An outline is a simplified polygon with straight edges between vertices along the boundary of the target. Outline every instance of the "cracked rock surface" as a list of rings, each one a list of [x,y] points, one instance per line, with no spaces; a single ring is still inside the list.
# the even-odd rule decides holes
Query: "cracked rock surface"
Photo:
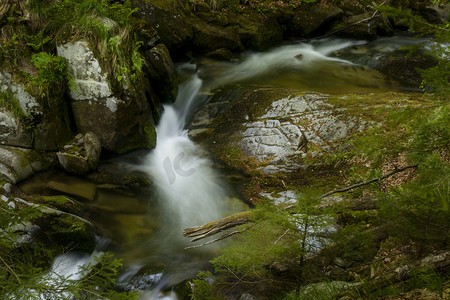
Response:
[[[338,109],[328,102],[329,96],[324,94],[316,93],[295,93],[293,90],[290,96],[281,96],[268,104],[258,117],[251,113],[241,114],[238,120],[230,120],[225,115],[234,109],[228,102],[222,102],[208,104],[198,110],[191,122],[192,135],[203,132],[206,128],[214,128],[215,121],[221,123],[220,127],[226,127],[227,121],[231,131],[232,142],[241,149],[244,156],[248,157],[252,156],[266,165],[262,169],[265,173],[288,172],[305,166],[303,159],[308,153],[315,157],[325,152],[330,152],[350,135],[365,129],[369,123],[356,117],[348,115],[344,109]],[[262,90],[250,92],[258,94],[254,99],[262,99],[266,91]],[[237,121],[239,125],[230,126]]]

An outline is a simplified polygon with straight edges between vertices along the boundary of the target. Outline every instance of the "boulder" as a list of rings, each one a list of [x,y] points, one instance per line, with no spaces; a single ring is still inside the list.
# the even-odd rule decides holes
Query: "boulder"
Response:
[[[159,37],[162,43],[166,45],[172,54],[179,55],[184,55],[186,52],[186,48],[189,44],[193,36],[193,32],[191,22],[186,15],[190,11],[185,11],[184,7],[177,2],[179,1],[173,0],[158,1],[132,0],[132,6],[138,8],[137,16],[140,18],[141,22],[146,22],[157,31]],[[147,29],[149,26],[145,26]]]
[[[33,221],[33,223],[40,227],[39,233],[34,235],[35,240],[49,244],[56,244],[72,250],[88,252],[92,252],[96,245],[95,228],[90,222],[75,215],[46,207],[41,205],[34,205],[37,207],[44,213]]]
[[[140,164],[135,161],[130,161],[126,160],[126,157],[119,157],[113,160],[109,160],[101,163],[95,173],[89,174],[88,178],[93,181],[99,184],[114,184],[120,186],[151,186],[151,181],[147,173],[139,170],[134,166]]]
[[[91,132],[89,132],[84,135],[80,134],[76,136],[70,144],[64,146],[64,150],[58,152],[57,155],[59,162],[63,169],[69,173],[81,175],[88,173],[90,171],[95,170],[98,166],[101,153],[101,144],[100,140],[96,134]]]
[[[231,27],[223,27],[208,23],[202,20],[198,19],[193,22],[193,28],[194,32],[193,41],[194,47],[197,51],[203,53],[207,53],[219,49],[223,48],[228,49],[232,51],[236,51],[243,50],[243,46],[240,40],[240,38],[235,28]]]
[[[372,17],[373,13],[367,12],[362,14],[351,16],[347,18],[342,22],[338,24],[331,29],[331,32],[337,32],[338,37],[339,36],[356,39],[364,39],[373,40],[380,36],[388,36],[393,34],[393,28],[388,18],[384,16],[380,15]]]
[[[54,151],[63,146],[66,141],[70,139],[71,134],[67,107],[64,101],[46,108],[38,102],[36,98],[31,95],[25,90],[25,86],[14,81],[12,73],[0,71],[0,97],[5,99],[5,103],[0,101],[0,143],[5,145],[28,148],[33,148],[44,151]]]
[[[281,27],[278,23],[275,17],[271,16],[269,17],[265,17],[260,14],[251,14],[247,15],[241,15],[237,16],[238,24],[238,33],[243,45],[247,48],[258,51],[263,51],[273,46],[282,42],[283,36],[283,31]]]
[[[36,99],[26,92],[24,85],[15,83],[12,79],[12,74],[4,71],[0,71],[0,97],[2,98],[0,102],[0,144],[5,145],[14,146],[18,147],[31,148],[33,144],[33,140],[32,131],[25,125],[25,117],[33,115],[42,115],[41,108]]]
[[[26,128],[25,124],[16,116],[10,111],[5,108],[0,108],[0,143],[3,145],[31,148],[33,143],[32,132]]]
[[[450,18],[450,3],[445,3],[440,1],[438,2],[434,2],[428,7],[431,9],[435,11],[436,13],[437,18],[442,22],[447,22]]]
[[[391,78],[408,84],[418,88],[422,80],[421,74],[416,69],[425,69],[436,66],[437,60],[431,56],[420,51],[409,53],[411,51],[402,49],[402,47],[407,47],[412,46],[424,41],[416,38],[408,37],[402,37],[402,39],[396,38],[395,43],[389,43],[390,39],[385,39],[386,43],[384,47],[379,44],[376,48],[372,47],[370,43],[364,45],[360,45],[338,51],[334,55],[351,61],[360,65],[364,65],[377,70],[387,75]]]
[[[294,11],[290,26],[289,33],[294,36],[303,37],[311,37],[321,35],[325,33],[329,29],[338,21],[343,17],[344,13],[341,9],[335,6],[313,5],[312,7],[310,6],[306,7],[302,6]]]
[[[27,178],[36,173],[50,168],[54,162],[54,154],[44,152],[40,152],[32,149],[27,149],[23,148],[2,146],[0,149],[0,181],[5,181],[14,184]]]
[[[168,49],[164,44],[159,44],[145,52],[148,63],[149,63],[148,72],[152,86],[154,89],[156,94],[162,102],[174,102],[177,96],[178,84],[178,80],[176,71]]]
[[[156,143],[156,133],[150,108],[145,95],[142,95],[144,87],[138,86],[134,87],[135,93],[128,91],[126,86],[124,92],[120,95],[113,93],[107,75],[102,69],[94,54],[89,47],[88,43],[84,41],[77,41],[64,44],[57,47],[58,55],[67,58],[69,62],[69,71],[74,79],[75,87],[70,90],[71,106],[77,128],[81,133],[92,132],[98,136],[104,149],[119,153],[124,153],[137,148],[153,148]],[[114,78],[114,73],[109,75]]]

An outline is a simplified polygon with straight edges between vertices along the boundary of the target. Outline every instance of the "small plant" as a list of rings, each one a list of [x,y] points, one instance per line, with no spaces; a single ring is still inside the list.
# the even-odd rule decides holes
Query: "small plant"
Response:
[[[192,300],[217,300],[222,299],[214,295],[213,287],[213,283],[214,277],[212,273],[208,271],[201,271],[193,281],[188,283],[188,287],[191,291],[190,295]]]
[[[33,88],[38,91],[37,93],[40,98],[47,98],[49,108],[51,106],[50,99],[61,97],[60,96],[65,89],[67,85],[72,83],[72,79],[67,72],[68,62],[65,58],[45,52],[40,52],[31,56],[31,61],[39,70],[37,77],[31,77],[31,83]]]

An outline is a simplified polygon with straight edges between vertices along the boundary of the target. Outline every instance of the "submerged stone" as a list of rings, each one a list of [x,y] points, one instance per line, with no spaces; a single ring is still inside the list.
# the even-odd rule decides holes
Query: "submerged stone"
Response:
[[[64,178],[60,181],[53,180],[48,182],[47,185],[50,189],[70,195],[81,199],[87,201],[94,201],[97,192],[95,184],[73,177]]]

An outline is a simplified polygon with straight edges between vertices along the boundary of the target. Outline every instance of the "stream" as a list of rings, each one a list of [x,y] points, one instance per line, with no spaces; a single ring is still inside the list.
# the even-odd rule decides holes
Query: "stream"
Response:
[[[373,42],[332,39],[313,41],[309,43],[293,43],[281,46],[264,53],[244,53],[240,58],[229,63],[205,58],[198,58],[195,63],[179,64],[178,69],[182,81],[175,104],[167,105],[157,128],[157,148],[151,151],[133,153],[127,168],[144,172],[152,179],[152,188],[137,188],[133,191],[102,185],[96,185],[90,181],[56,172],[24,183],[21,187],[25,192],[48,194],[56,194],[46,183],[51,181],[64,182],[84,190],[91,189],[96,190],[91,200],[82,199],[86,206],[85,217],[91,220],[106,236],[99,240],[99,251],[110,251],[124,258],[125,271],[119,278],[120,286],[129,290],[142,290],[142,299],[177,299],[173,292],[164,293],[160,292],[194,276],[227,242],[223,241],[197,249],[183,250],[191,243],[182,236],[183,228],[203,224],[233,213],[248,209],[247,205],[239,199],[238,187],[233,187],[222,172],[217,171],[208,153],[189,139],[186,124],[195,108],[206,103],[218,89],[223,94],[230,95],[241,86],[280,87],[334,94],[379,92],[397,90],[418,91],[414,88],[369,67],[401,47],[416,44],[422,40],[405,37],[396,37]],[[74,274],[74,268],[88,261],[88,257],[79,253],[69,253],[57,259],[70,267],[70,272],[56,267],[52,270],[61,275]]]

